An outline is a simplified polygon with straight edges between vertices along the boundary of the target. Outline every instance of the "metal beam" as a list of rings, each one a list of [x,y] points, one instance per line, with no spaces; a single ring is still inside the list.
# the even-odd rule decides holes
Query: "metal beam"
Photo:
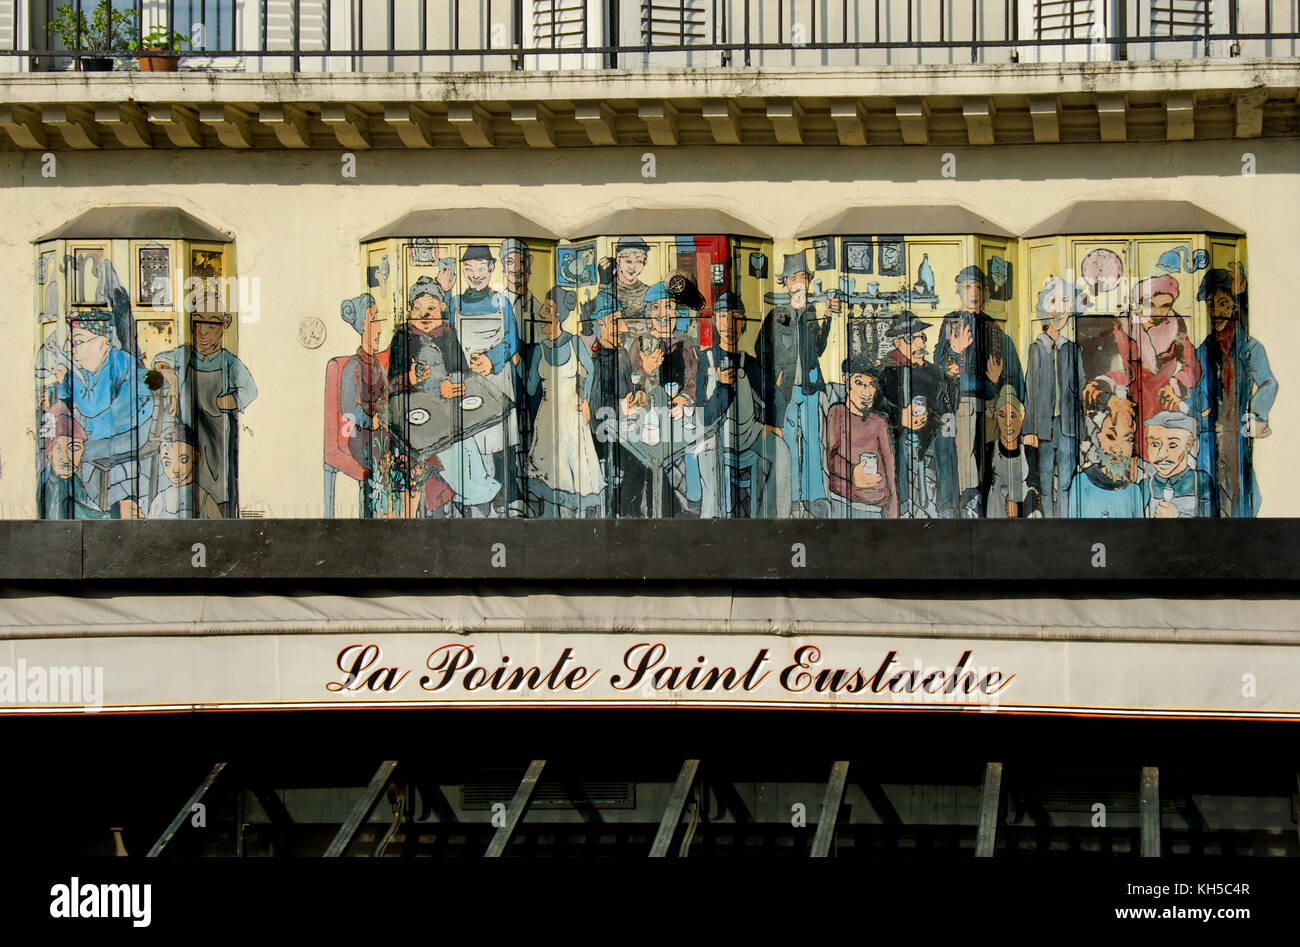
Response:
[[[696,779],[700,761],[687,759],[683,764],[673,789],[650,852],[650,857],[666,857],[686,803]]]
[[[397,765],[397,761],[391,760],[382,763],[366,788],[356,802],[349,816],[325,852],[323,857],[340,857],[344,855],[354,839],[361,824],[373,810],[381,794],[386,790],[393,772]]]
[[[849,761],[834,761],[825,792],[810,857],[827,857],[833,840],[836,825],[844,794],[849,765]]]
[[[1159,857],[1161,853],[1159,780],[1157,767],[1141,767],[1139,804],[1140,808],[1140,856],[1145,857]]]
[[[977,857],[993,857],[996,849],[996,834],[1001,807],[1001,787],[1003,763],[988,762],[986,766],[981,796],[975,855]]]
[[[546,761],[542,760],[532,760],[507,809],[505,824],[498,828],[491,841],[484,857],[501,857],[505,852],[519,823],[525,815],[535,793]]]
[[[146,857],[157,857],[161,855],[183,823],[192,814],[194,806],[198,804],[212,787],[226,766],[226,762],[220,762],[215,764],[206,777],[177,813],[162,834],[149,851]]]

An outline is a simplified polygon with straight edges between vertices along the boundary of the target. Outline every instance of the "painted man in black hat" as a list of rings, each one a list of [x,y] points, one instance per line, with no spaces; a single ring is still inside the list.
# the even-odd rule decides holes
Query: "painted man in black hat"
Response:
[[[601,277],[601,289],[611,293],[616,297],[633,335],[647,330],[647,305],[644,300],[650,284],[643,282],[640,277],[646,266],[649,254],[649,247],[645,240],[635,235],[621,236],[616,245],[614,259],[605,258],[600,261]]]
[[[701,518],[742,515],[736,505],[731,472],[748,473],[753,514],[767,518],[788,518],[790,511],[790,457],[781,430],[786,404],[762,361],[741,350],[740,343],[746,323],[745,307],[738,293],[722,292],[712,306],[713,345],[700,355],[696,388],[701,422],[707,427],[718,423],[715,433],[703,439],[697,449],[702,489]]]
[[[831,317],[840,311],[840,299],[832,294],[827,315],[821,318],[807,295],[812,275],[805,251],[784,255],[784,266],[777,279],[787,290],[788,302],[777,303],[763,321],[756,344],[756,356],[773,376],[775,384],[787,407],[782,424],[784,437],[792,459],[792,502],[804,504],[805,513],[811,513],[813,504],[826,498],[820,431],[821,426],[820,397],[826,386],[819,360],[827,346],[831,329]]]
[[[489,285],[496,263],[488,245],[474,244],[466,247],[461,256],[462,291],[452,299],[447,316],[457,334],[471,370],[504,399],[501,423],[475,435],[474,439],[483,455],[493,457],[496,477],[502,484],[502,502],[520,507],[523,495],[520,460],[518,456],[519,428],[515,405],[518,398],[516,367],[519,361],[519,340],[515,313],[508,296]]]
[[[992,438],[994,427],[985,412],[1003,387],[1010,385],[1020,399],[1024,396],[1023,374],[1017,350],[997,321],[983,311],[988,289],[988,279],[980,267],[972,265],[961,270],[955,278],[961,307],[945,315],[935,353],[935,361],[941,370],[959,382],[959,401],[955,419],[957,482],[961,493],[960,502],[975,514],[979,515],[980,456]]]
[[[926,360],[927,326],[909,310],[897,313],[885,336],[894,346],[885,358],[880,378],[886,412],[896,440],[895,451],[901,516],[953,516],[955,501],[955,448],[951,425],[946,431],[942,419],[955,413],[957,400],[957,382],[942,375],[934,364]],[[927,476],[927,466],[933,470],[933,476]]]

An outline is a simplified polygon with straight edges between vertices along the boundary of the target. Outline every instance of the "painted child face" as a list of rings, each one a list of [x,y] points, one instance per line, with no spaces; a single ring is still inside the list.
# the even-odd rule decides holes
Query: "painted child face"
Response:
[[[1146,430],[1147,456],[1162,477],[1167,478],[1180,474],[1188,468],[1190,456],[1189,448],[1192,440],[1192,432],[1179,428],[1172,428],[1154,425],[1147,425]]]
[[[479,259],[462,262],[462,275],[470,288],[476,291],[481,291],[487,288],[492,270],[492,261]]]
[[[644,269],[646,264],[646,255],[642,251],[629,250],[618,254],[616,260],[617,275],[624,284],[631,284],[636,280]]]
[[[744,329],[746,318],[743,313],[723,309],[714,311],[713,320],[720,346],[725,350],[734,351],[739,348],[740,339]]]
[[[1007,440],[1014,440],[1019,438],[1023,425],[1023,412],[1013,404],[1007,402],[996,411],[996,421],[1002,437]]]
[[[430,332],[443,321],[444,304],[431,295],[422,294],[412,302],[408,316],[408,323],[421,332]]]
[[[847,399],[848,404],[859,414],[865,414],[875,402],[877,387],[875,379],[871,376],[866,374],[852,374],[850,378]]]
[[[197,449],[187,444],[170,441],[162,445],[160,452],[164,473],[173,484],[180,486],[193,482],[198,453]]]
[[[80,439],[65,435],[57,438],[51,451],[50,458],[50,464],[56,475],[62,479],[67,479],[76,474],[81,465],[84,441]]]

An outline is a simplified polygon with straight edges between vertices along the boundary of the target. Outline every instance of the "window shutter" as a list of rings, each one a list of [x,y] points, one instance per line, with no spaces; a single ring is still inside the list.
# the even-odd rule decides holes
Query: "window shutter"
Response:
[[[1035,37],[1041,40],[1062,39],[1083,39],[1091,37],[1094,21],[1093,0],[1037,0],[1035,7]]]
[[[640,25],[641,41],[643,45],[687,45],[708,41],[708,9],[704,0],[641,0],[641,21]]]
[[[1152,36],[1182,36],[1197,37],[1206,35],[1209,31],[1211,23],[1210,0],[1152,0],[1150,11],[1150,27]]]
[[[586,0],[533,0],[532,9],[534,48],[546,49],[551,48],[576,47],[584,45],[584,13]]]
[[[289,50],[294,48],[294,0],[266,0],[266,41],[268,50]],[[322,50],[328,48],[326,0],[298,0],[300,23],[299,41],[301,50]]]

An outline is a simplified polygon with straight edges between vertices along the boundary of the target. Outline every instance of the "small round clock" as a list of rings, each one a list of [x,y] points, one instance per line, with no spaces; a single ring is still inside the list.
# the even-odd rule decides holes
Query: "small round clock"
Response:
[[[308,349],[315,349],[321,346],[325,340],[326,334],[326,328],[324,322],[317,317],[310,316],[303,319],[300,323],[298,331],[299,343]]]

